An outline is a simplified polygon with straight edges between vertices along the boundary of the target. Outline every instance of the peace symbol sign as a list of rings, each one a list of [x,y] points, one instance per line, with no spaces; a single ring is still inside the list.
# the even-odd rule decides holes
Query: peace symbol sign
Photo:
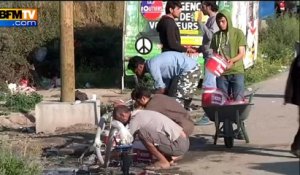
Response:
[[[146,37],[141,37],[138,39],[137,40],[135,44],[135,48],[138,53],[145,55],[151,52],[152,48],[152,43],[150,39]]]

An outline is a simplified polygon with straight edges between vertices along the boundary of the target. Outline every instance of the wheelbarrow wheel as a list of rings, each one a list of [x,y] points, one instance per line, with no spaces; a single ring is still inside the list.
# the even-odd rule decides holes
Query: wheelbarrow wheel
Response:
[[[104,160],[104,168],[107,168],[109,166],[111,154],[112,149],[114,140],[114,135],[117,131],[117,128],[112,127],[110,130],[107,143],[105,151]]]
[[[232,148],[233,146],[234,141],[233,132],[232,122],[228,119],[225,119],[223,127],[224,127],[224,142],[226,147],[228,148]]]
[[[224,137],[225,146],[228,148],[232,148],[233,146],[233,142],[234,138],[232,137]]]

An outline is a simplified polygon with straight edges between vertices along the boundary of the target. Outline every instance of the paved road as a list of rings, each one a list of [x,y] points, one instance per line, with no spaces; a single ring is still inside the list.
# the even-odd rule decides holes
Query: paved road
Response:
[[[254,105],[246,122],[246,126],[251,143],[247,144],[241,140],[235,140],[233,148],[229,149],[224,146],[223,139],[219,139],[217,145],[213,145],[213,141],[212,136],[215,130],[214,125],[202,126],[197,126],[191,141],[191,146],[190,150],[184,159],[179,164],[181,172],[191,172],[191,174],[208,175],[217,175],[221,174],[238,175],[273,175],[277,174],[286,175],[299,175],[299,160],[289,153],[290,145],[296,132],[298,125],[297,107],[293,105],[283,105],[283,96],[288,72],[284,72],[266,81],[251,86],[252,89],[259,88],[253,100]]]

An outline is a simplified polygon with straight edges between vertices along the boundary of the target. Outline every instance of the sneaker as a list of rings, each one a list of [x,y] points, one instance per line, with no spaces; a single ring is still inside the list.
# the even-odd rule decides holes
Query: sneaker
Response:
[[[201,125],[199,126],[204,125],[209,125],[214,123],[212,122],[211,122],[209,118],[204,114],[203,117],[202,117],[196,121],[195,122],[194,124],[197,125]]]

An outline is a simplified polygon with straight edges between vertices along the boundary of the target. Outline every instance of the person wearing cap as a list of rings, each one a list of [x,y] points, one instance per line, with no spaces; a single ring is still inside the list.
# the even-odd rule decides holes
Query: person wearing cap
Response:
[[[191,47],[185,47],[181,45],[181,42],[179,29],[175,21],[175,19],[180,17],[181,10],[182,6],[180,1],[167,1],[166,5],[165,10],[166,15],[162,16],[157,25],[156,29],[159,34],[160,41],[162,45],[162,52],[169,51],[174,51],[190,53],[196,53],[195,49]]]
[[[214,34],[210,46],[214,53],[221,55],[228,60],[228,64],[227,69],[221,76],[216,78],[217,87],[222,90],[226,97],[230,97],[231,100],[236,101],[244,101],[244,87],[245,89],[244,80],[244,72],[243,59],[245,55],[246,39],[245,35],[242,30],[237,28],[233,27],[230,13],[226,10],[221,10],[216,16],[217,24],[220,30]]]
[[[197,62],[189,57],[184,53],[173,51],[167,51],[160,54],[153,58],[146,60],[139,56],[135,56],[130,58],[127,68],[135,73],[139,78],[143,78],[146,73],[150,73],[154,81],[155,93],[165,94],[172,97],[176,97],[176,99],[184,108],[189,109],[192,100],[193,94],[196,90],[201,72],[200,73],[200,68]]]

